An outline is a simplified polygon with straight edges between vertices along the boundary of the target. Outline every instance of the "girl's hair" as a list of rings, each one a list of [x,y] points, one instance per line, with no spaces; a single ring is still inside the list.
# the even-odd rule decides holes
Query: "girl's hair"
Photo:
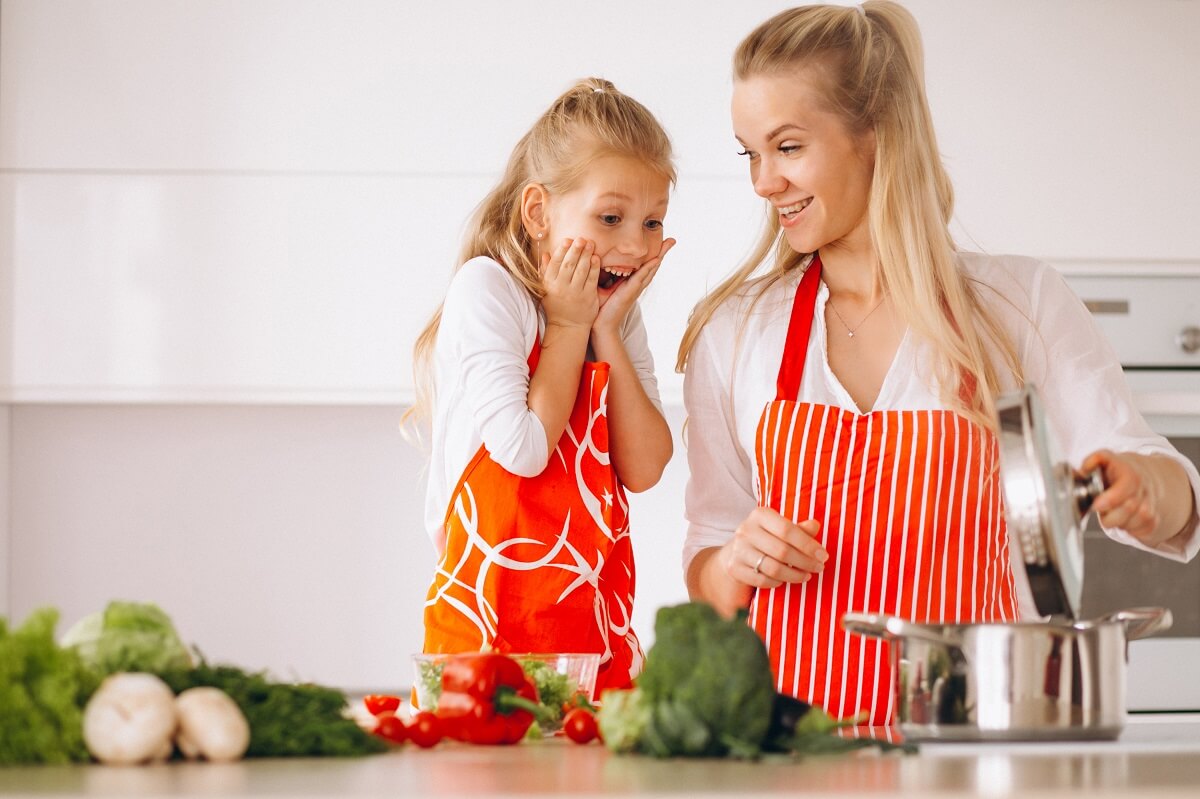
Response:
[[[995,430],[995,401],[1002,378],[988,352],[994,349],[1019,383],[1023,371],[1010,338],[980,300],[975,287],[957,265],[956,247],[948,228],[953,208],[953,190],[938,150],[924,87],[922,47],[917,22],[905,8],[887,0],[868,0],[857,7],[822,5],[790,9],[766,21],[740,42],[733,59],[735,81],[761,75],[792,76],[807,68],[817,81],[830,110],[839,115],[852,136],[874,131],[876,146],[868,213],[870,235],[877,256],[881,282],[903,320],[934,347],[934,375],[946,403],[986,428]],[[790,271],[807,264],[809,254],[793,252],[782,235],[777,215],[768,207],[766,230],[748,260],[694,307],[678,354],[677,371],[682,371],[699,334],[719,306],[743,290],[760,267],[767,267],[753,286],[751,308],[766,288]]]
[[[596,77],[582,79],[558,97],[518,142],[508,160],[502,178],[477,207],[469,220],[454,271],[476,256],[488,256],[504,267],[536,301],[543,295],[533,243],[522,222],[521,199],[525,187],[536,182],[544,186],[550,195],[561,194],[575,187],[593,162],[604,156],[621,156],[639,160],[674,184],[676,176],[669,137],[650,111],[637,101],[617,90],[612,82]],[[413,355],[416,402],[404,415],[404,421],[417,421],[428,415],[434,397],[430,365],[442,314],[440,305],[415,342]]]

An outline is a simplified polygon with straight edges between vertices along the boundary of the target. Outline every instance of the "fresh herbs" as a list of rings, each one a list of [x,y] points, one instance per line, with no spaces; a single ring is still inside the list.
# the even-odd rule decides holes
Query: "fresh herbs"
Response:
[[[105,673],[135,671],[159,674],[176,694],[199,685],[220,688],[234,700],[250,724],[251,738],[247,756],[349,756],[383,751],[387,744],[364,731],[344,714],[348,702],[342,692],[317,685],[273,682],[265,673],[251,673],[232,666],[190,665],[191,661],[167,615],[153,605],[115,602],[80,626],[72,646],[58,646],[53,635],[60,614],[50,607],[33,612],[23,626],[13,631],[0,616],[0,765],[83,762],[90,758],[83,737],[83,711]]]
[[[265,673],[251,673],[232,666],[214,666],[202,662],[194,668],[165,672],[161,676],[176,693],[198,686],[211,686],[221,689],[237,703],[250,725],[251,735],[246,757],[325,756],[355,756],[385,751],[386,743],[364,731],[352,720],[343,715],[347,705],[346,696],[339,691],[317,685],[273,682]]]
[[[54,633],[59,613],[49,607],[33,612],[19,629],[9,630],[6,619],[0,618],[0,765],[83,762],[89,759],[82,735],[82,708],[98,685],[98,676],[88,669],[74,650],[60,647],[55,643]]]

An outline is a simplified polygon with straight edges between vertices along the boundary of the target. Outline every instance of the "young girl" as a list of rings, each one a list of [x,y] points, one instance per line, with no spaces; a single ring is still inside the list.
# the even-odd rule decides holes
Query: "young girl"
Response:
[[[768,201],[768,228],[753,258],[696,307],[681,348],[688,426],[687,538],[684,556],[689,591],[728,612],[749,606],[751,622],[767,643],[780,690],[822,706],[839,718],[866,712],[872,725],[889,723],[894,695],[883,643],[843,631],[840,618],[848,610],[891,614],[921,622],[1007,621],[1036,615],[1023,569],[1013,570],[997,479],[996,397],[1029,381],[1038,386],[1061,452],[1085,471],[1101,468],[1108,487],[1094,502],[1102,524],[1116,540],[1183,561],[1200,550],[1196,509],[1200,480],[1194,466],[1149,429],[1135,408],[1119,364],[1084,307],[1053,269],[1032,259],[960,252],[947,232],[954,198],[941,162],[925,94],[919,34],[913,17],[894,2],[866,2],[857,7],[813,6],[788,10],[765,22],[741,42],[734,59],[733,125],[756,193]]]
[[[602,655],[597,689],[626,686],[641,667],[642,653],[631,623],[635,579],[624,489],[641,492],[656,484],[672,452],[671,433],[662,414],[647,338],[637,302],[675,241],[663,237],[663,221],[675,175],[668,136],[647,109],[606,80],[584,79],[557,99],[514,148],[503,177],[475,212],[447,298],[415,344],[418,381],[432,372],[432,454],[425,520],[440,557],[425,605],[425,652],[594,652]],[[419,397],[417,413],[430,403]]]

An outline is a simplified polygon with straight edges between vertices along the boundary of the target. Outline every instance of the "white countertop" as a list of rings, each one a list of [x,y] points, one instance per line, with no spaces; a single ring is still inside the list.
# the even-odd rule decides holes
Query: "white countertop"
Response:
[[[426,751],[408,745],[392,753],[359,759],[252,760],[228,765],[179,763],[148,767],[109,767],[97,766],[0,768],[0,794],[7,798],[52,796],[171,797],[345,796],[350,797],[483,797],[488,796],[593,797],[636,794],[702,796],[769,796],[800,793],[807,797],[882,796],[996,797],[1128,796],[1177,797],[1200,795],[1200,715],[1132,716],[1120,739],[1110,742],[1054,743],[925,744],[915,756],[869,754],[811,757],[793,761],[662,760],[613,755],[597,744],[578,746],[560,739],[511,747],[477,747],[448,743]]]

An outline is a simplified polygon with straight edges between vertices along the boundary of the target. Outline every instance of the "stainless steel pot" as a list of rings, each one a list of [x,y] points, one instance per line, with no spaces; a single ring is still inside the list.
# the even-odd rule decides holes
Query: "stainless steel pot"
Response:
[[[846,630],[888,641],[895,689],[895,720],[907,740],[1076,740],[1117,738],[1125,724],[1126,642],[1168,629],[1172,623],[1169,609],[1141,608],[1119,611],[1097,620],[1014,623],[920,624],[889,615],[846,613],[842,622]]]

